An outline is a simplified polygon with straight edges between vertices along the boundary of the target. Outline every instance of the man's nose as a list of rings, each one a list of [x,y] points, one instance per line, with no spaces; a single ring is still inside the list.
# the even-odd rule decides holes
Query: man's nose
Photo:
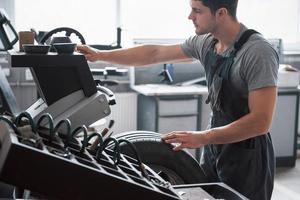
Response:
[[[188,17],[189,20],[193,20],[193,13],[191,11]]]

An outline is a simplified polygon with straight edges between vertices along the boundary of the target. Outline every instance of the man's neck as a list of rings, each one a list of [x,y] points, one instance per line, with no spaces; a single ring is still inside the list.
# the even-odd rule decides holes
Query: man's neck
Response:
[[[225,24],[217,30],[216,31],[213,35],[218,41],[217,45],[216,46],[217,53],[220,54],[222,53],[232,45],[235,41],[239,33],[241,28],[241,24],[237,21],[235,21],[227,24]]]

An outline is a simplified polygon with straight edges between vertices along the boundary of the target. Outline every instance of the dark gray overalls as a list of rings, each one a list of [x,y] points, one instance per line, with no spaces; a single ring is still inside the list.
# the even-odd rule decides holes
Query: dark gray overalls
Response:
[[[264,200],[271,199],[272,189],[273,191],[274,169],[275,164],[273,146],[269,132],[267,135],[260,136],[236,143],[217,145],[208,145],[204,147],[200,164],[209,182],[223,182],[230,186],[251,200]],[[236,120],[249,113],[248,101],[248,97],[244,97],[231,86],[230,77],[230,72],[236,53],[248,39],[251,35],[258,32],[251,30],[247,30],[235,44],[234,48],[229,57],[223,57],[215,53],[214,49],[217,41],[213,40],[211,47],[205,58],[205,68],[209,93],[206,103],[210,103],[212,109],[211,128],[223,126],[228,124]]]

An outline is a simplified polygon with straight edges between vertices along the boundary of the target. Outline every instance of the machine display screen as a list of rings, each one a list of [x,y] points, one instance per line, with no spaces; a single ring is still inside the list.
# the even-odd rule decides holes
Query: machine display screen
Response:
[[[48,106],[52,104],[58,100],[78,90],[82,89],[77,72],[74,68],[70,67],[62,67],[59,69],[59,73],[58,74],[58,70],[53,70],[53,66],[48,68],[44,67],[42,69],[34,68],[34,72],[39,83],[42,94],[41,94],[45,101],[47,102]]]

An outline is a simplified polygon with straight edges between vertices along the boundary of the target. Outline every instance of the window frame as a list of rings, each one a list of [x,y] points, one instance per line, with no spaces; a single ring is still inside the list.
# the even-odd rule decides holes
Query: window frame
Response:
[[[13,25],[15,25],[15,9],[14,11],[15,5],[15,0],[0,0],[0,3],[5,10],[6,8],[6,11],[8,14]],[[286,43],[284,40],[283,43],[283,50],[284,54],[300,54],[300,41],[298,42],[290,43]],[[120,0],[116,0],[116,23],[117,27],[120,26],[121,26],[122,16],[122,1]],[[298,18],[297,20],[299,23],[298,22],[297,33],[298,37],[300,38],[300,5],[299,3],[298,10],[299,10],[298,14]]]

